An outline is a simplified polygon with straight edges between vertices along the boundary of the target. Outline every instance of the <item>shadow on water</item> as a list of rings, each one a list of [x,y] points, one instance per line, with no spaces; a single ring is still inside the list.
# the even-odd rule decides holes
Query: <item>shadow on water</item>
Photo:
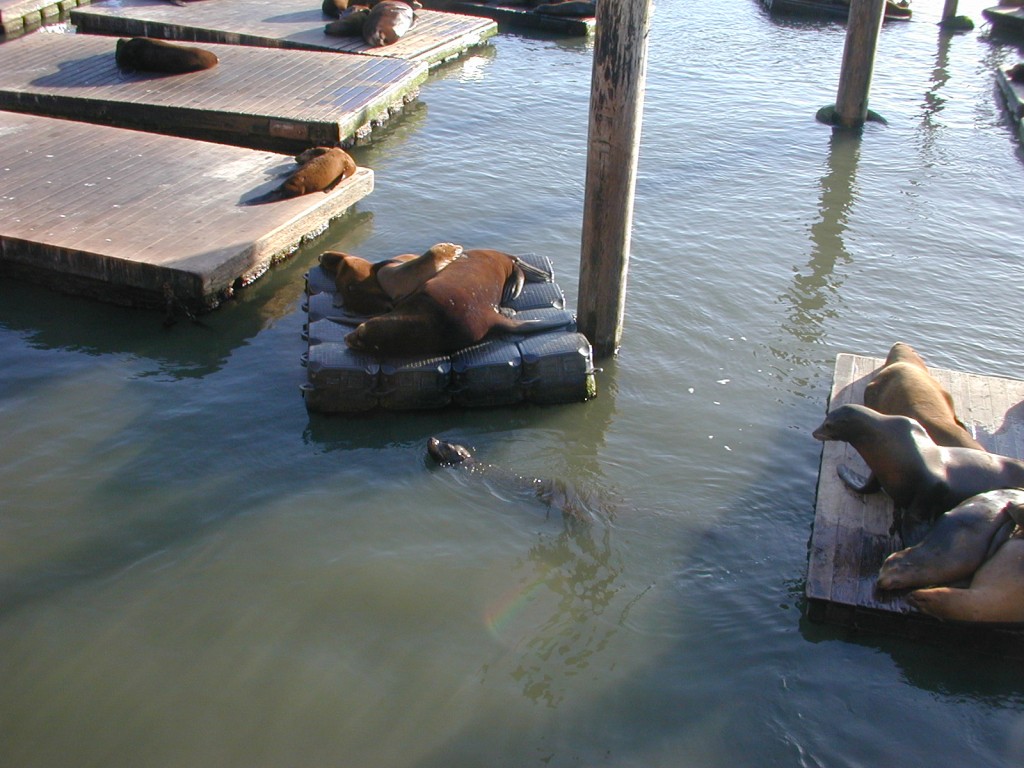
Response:
[[[0,280],[0,327],[23,334],[27,343],[38,349],[62,349],[82,352],[89,355],[128,354],[157,363],[155,374],[176,378],[199,378],[220,370],[231,353],[276,320],[293,311],[304,290],[303,273],[316,264],[319,254],[325,247],[322,239],[304,245],[288,260],[271,268],[260,280],[237,292],[235,298],[213,311],[193,320],[176,313],[169,328],[164,326],[168,316],[163,312],[111,305],[80,297],[67,295],[20,280],[7,278]],[[352,211],[333,225],[356,244],[370,233],[373,221],[372,213]]]

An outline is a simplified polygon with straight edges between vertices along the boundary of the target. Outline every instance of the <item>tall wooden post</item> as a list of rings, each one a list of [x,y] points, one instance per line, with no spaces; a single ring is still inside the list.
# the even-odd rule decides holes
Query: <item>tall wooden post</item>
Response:
[[[868,95],[879,34],[884,14],[885,0],[851,0],[844,51],[835,108],[835,122],[843,127],[861,127],[868,118]]]
[[[958,0],[945,0],[942,16],[942,21],[945,22],[955,17],[957,13]]]
[[[578,327],[590,340],[596,359],[615,354],[621,338],[631,234],[633,204],[646,75],[647,44],[650,16],[650,0],[597,0],[595,42],[594,46],[579,287]]]

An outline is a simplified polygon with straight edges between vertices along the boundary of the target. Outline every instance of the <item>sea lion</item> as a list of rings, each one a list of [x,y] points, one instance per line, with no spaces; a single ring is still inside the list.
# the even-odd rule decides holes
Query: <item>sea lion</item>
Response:
[[[366,43],[373,47],[379,47],[395,43],[411,29],[415,21],[415,10],[410,4],[399,0],[384,0],[375,5],[369,13],[363,26],[362,35]]]
[[[819,440],[838,440],[851,443],[871,470],[871,478],[864,479],[844,465],[837,468],[839,476],[854,491],[865,494],[883,489],[895,503],[894,526],[900,530],[907,545],[919,541],[924,532],[920,526],[972,496],[994,489],[1024,487],[1024,461],[969,448],[937,446],[917,421],[907,417],[881,414],[863,405],[849,404],[835,407],[812,435]]]
[[[362,36],[366,21],[370,13],[370,7],[361,4],[352,6],[340,13],[337,19],[325,26],[324,33],[331,36],[356,37]]]
[[[427,444],[427,455],[441,466],[454,467],[494,482],[504,491],[520,492],[536,498],[546,505],[549,511],[554,508],[560,511],[566,523],[590,525],[594,520],[594,514],[589,510],[586,502],[562,481],[546,479],[525,477],[499,467],[478,461],[469,449],[462,445],[441,440],[436,437],[430,437]]]
[[[1008,70],[1008,76],[1011,81],[1018,83],[1024,83],[1024,62],[1016,64]]]
[[[322,13],[327,16],[333,18],[338,18],[343,11],[347,10],[350,4],[350,0],[323,0],[322,5]]]
[[[352,176],[357,168],[355,162],[345,151],[338,147],[319,147],[308,150],[298,157],[308,156],[310,157],[277,188],[248,202],[254,204],[295,197],[319,191],[328,192],[344,179]]]
[[[892,346],[884,364],[876,373],[865,389],[864,404],[877,411],[891,415],[901,415],[916,419],[938,445],[966,447],[984,451],[983,446],[975,440],[955,413],[952,397],[930,374],[924,361],[913,348],[901,341]]]
[[[884,590],[905,589],[947,584],[970,577],[997,548],[1006,541],[1016,524],[1010,510],[1014,510],[1024,518],[1024,489],[1000,489],[973,496],[941,515],[919,544],[889,555],[881,567],[877,583]]]
[[[119,39],[116,45],[115,58],[117,65],[122,68],[173,74],[180,74],[210,69],[218,64],[218,58],[214,53],[201,48],[178,45],[161,40],[143,37],[126,38]]]
[[[922,612],[943,620],[971,622],[1016,623],[1024,622],[1024,538],[1010,538],[977,571],[966,589],[943,587],[916,590],[908,594],[908,602]]]
[[[396,303],[409,296],[454,261],[463,256],[464,250],[462,246],[451,243],[440,243],[433,246],[420,256],[410,260],[392,260],[379,264],[374,271],[377,281],[384,292]]]
[[[455,259],[411,295],[401,301],[390,311],[361,323],[345,340],[351,348],[373,354],[398,355],[448,353],[466,347],[481,340],[494,330],[512,332],[523,331],[538,325],[538,321],[518,321],[501,314],[498,308],[508,283],[522,285],[522,270],[515,258],[498,251],[478,249],[464,252],[463,257]]]
[[[534,6],[533,12],[546,15],[570,17],[591,17],[595,16],[596,10],[596,3],[592,0],[564,0],[561,2],[550,2]]]

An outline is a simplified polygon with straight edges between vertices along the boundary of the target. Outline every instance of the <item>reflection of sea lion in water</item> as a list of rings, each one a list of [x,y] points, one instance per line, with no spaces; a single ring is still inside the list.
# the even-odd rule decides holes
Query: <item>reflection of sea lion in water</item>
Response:
[[[915,420],[901,416],[888,416],[861,405],[849,404],[835,407],[813,434],[817,440],[839,440],[851,443],[871,470],[872,476],[867,481],[842,464],[837,473],[852,490],[863,494],[884,489],[896,506],[896,524],[904,535],[905,544],[916,543],[908,540],[907,521],[914,526],[933,520],[936,516],[974,495],[994,489],[1024,487],[1024,461],[969,448],[937,446]],[[912,533],[914,540],[919,540],[921,531]]]
[[[391,310],[397,302],[411,294],[455,259],[462,255],[463,247],[450,243],[438,243],[421,255],[403,254],[387,260],[374,263],[360,257],[333,251],[324,252],[320,258],[320,264],[327,272],[335,277],[335,285],[346,309],[353,313],[373,315]]]
[[[967,447],[984,450],[983,446],[974,439],[956,415],[951,395],[931,376],[922,358],[908,344],[896,343],[892,347],[883,366],[877,371],[865,389],[864,404],[877,411],[891,415],[901,415],[916,419],[938,445]]]
[[[891,554],[882,565],[877,583],[879,588],[888,590],[913,588],[947,584],[971,576],[985,560],[1005,542],[1016,524],[1010,513],[1011,509],[1024,517],[1024,489],[1000,489],[973,496],[940,516],[921,542],[914,546]]]
[[[177,45],[165,41],[143,37],[126,38],[119,39],[116,45],[115,59],[118,66],[124,68],[172,74],[180,74],[199,71],[211,68],[218,64],[218,58],[214,53],[201,48]]]
[[[371,10],[364,23],[362,34],[365,41],[370,46],[379,47],[395,43],[411,29],[415,21],[415,10],[411,4],[398,0],[384,0],[375,5]]]
[[[357,168],[355,162],[345,151],[338,147],[316,147],[302,153],[297,159],[305,157],[309,158],[277,188],[250,201],[251,204],[295,197],[319,191],[328,192],[344,179],[352,176]]]
[[[454,260],[413,294],[397,304],[393,310],[365,321],[346,337],[346,343],[355,350],[376,354],[427,354],[451,352],[478,342],[494,330],[517,332],[543,329],[540,321],[518,321],[500,314],[499,307],[508,285],[522,287],[523,275],[519,259],[498,251],[477,249],[464,252],[463,257]]]
[[[441,466],[454,466],[486,479],[495,481],[504,488],[531,494],[550,508],[559,508],[566,523],[577,523],[590,524],[593,520],[593,513],[588,510],[583,502],[560,481],[525,477],[496,466],[477,461],[470,450],[459,444],[443,441],[431,436],[428,441],[427,448],[428,455]]]
[[[1024,539],[1012,538],[1004,543],[977,571],[967,589],[944,587],[915,590],[908,595],[908,601],[920,611],[944,620],[976,622],[996,622],[1015,623],[1024,622]]]

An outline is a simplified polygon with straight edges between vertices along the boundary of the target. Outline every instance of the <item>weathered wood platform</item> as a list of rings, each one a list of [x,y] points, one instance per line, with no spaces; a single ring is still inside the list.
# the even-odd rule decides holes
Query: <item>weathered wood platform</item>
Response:
[[[81,33],[151,37],[214,43],[364,54],[377,57],[394,57],[435,66],[483,43],[497,32],[497,25],[491,20],[433,11],[420,11],[412,29],[395,44],[371,48],[361,38],[327,36],[323,30],[330,20],[321,13],[319,2],[308,0],[217,0],[213,2],[190,2],[182,6],[161,0],[118,0],[117,4],[104,2],[71,11],[71,19]]]
[[[270,150],[294,153],[315,144],[347,144],[369,135],[372,124],[381,124],[415,97],[429,70],[424,63],[369,56],[208,44],[203,46],[217,55],[221,62],[211,70],[172,76],[120,70],[114,61],[117,38],[93,35],[35,34],[0,45],[0,108],[139,129]]]
[[[993,29],[999,32],[1011,34],[1017,36],[1024,34],[1024,8],[1017,6],[996,6],[981,10],[984,18],[992,24]]]
[[[1016,83],[1009,78],[1009,69],[1005,70],[999,69],[996,73],[996,81],[1007,108],[1008,113],[1015,126],[1019,140],[1024,142],[1024,83]]]
[[[3,145],[3,161],[0,165],[0,271],[113,302],[149,306],[165,306],[165,290],[194,310],[212,307],[238,287],[260,276],[272,262],[288,256],[301,241],[324,230],[327,224],[373,190],[373,171],[363,168],[328,194],[320,193],[258,205],[245,203],[277,186],[295,164],[288,156],[155,134],[0,111],[0,139]]]
[[[488,4],[461,0],[420,0],[425,8],[492,19],[503,26],[538,30],[574,36],[585,36],[591,34],[596,27],[595,17],[569,17],[538,13],[526,8]]]
[[[67,16],[71,9],[83,4],[88,4],[90,0],[0,0],[0,37],[14,37],[37,28],[45,24],[51,24]]]
[[[856,628],[923,639],[946,639],[985,644],[1001,650],[1004,642],[1014,647],[1018,656],[1024,655],[1024,638],[1019,627],[996,627],[940,622],[916,611],[907,603],[903,592],[885,592],[876,589],[877,573],[885,557],[902,546],[889,533],[893,517],[893,502],[883,494],[857,495],[844,485],[836,473],[838,464],[846,464],[866,476],[867,467],[851,445],[834,441],[823,444],[806,588],[809,618]],[[987,451],[1024,458],[1024,381],[969,374],[930,367],[931,374],[951,393],[959,416]],[[885,359],[844,354],[837,356],[829,409],[851,402],[862,403],[864,390],[874,370],[882,365]]]

